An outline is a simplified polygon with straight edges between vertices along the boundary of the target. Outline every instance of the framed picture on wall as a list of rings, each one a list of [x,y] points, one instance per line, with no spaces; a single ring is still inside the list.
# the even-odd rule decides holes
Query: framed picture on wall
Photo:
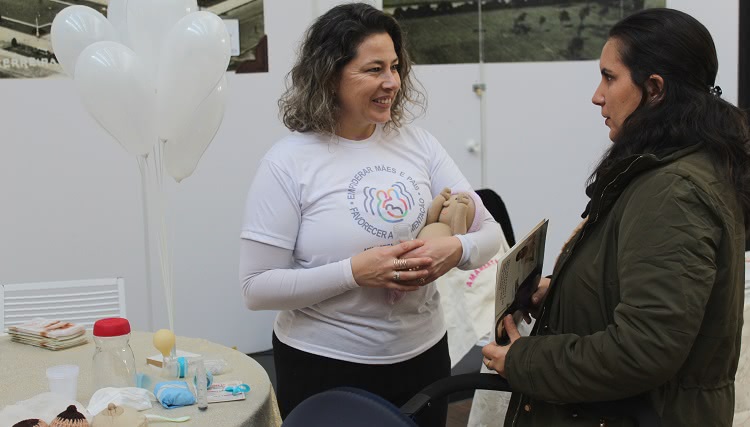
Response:
[[[0,5],[0,78],[43,78],[60,76],[63,72],[55,57],[50,38],[52,23],[58,12],[71,5],[83,5],[94,9],[106,16],[109,0],[1,0]],[[264,24],[264,0],[196,0],[199,8],[216,14],[227,22],[232,21],[238,30],[238,47],[229,64],[228,71],[245,72],[264,72],[268,70],[268,52]]]
[[[484,0],[448,1],[426,0],[383,0],[383,10],[393,15],[405,29],[408,35],[410,53],[417,64],[470,63],[480,62],[479,21],[483,38],[481,53],[483,62],[522,62],[588,60],[597,59],[606,40],[609,28],[623,17],[644,8],[665,7],[667,0]]]

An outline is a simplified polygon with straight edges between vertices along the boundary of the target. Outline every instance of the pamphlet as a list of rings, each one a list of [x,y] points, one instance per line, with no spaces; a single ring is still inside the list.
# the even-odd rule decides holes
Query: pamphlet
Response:
[[[8,326],[8,332],[13,333],[32,335],[45,338],[59,339],[63,339],[70,337],[82,335],[86,330],[83,325],[62,320],[41,318],[36,318],[16,326]]]
[[[497,268],[495,302],[495,341],[499,344],[504,340],[500,333],[502,319],[508,314],[512,314],[518,310],[527,310],[531,296],[535,290],[541,277],[545,247],[548,219],[544,219],[531,230],[526,236],[521,239],[506,253],[499,259]]]
[[[88,343],[88,341],[85,335],[85,329],[83,325],[61,320],[39,318],[35,318],[22,324],[8,327],[8,332],[13,342],[27,344],[51,350],[60,350],[69,348]]]

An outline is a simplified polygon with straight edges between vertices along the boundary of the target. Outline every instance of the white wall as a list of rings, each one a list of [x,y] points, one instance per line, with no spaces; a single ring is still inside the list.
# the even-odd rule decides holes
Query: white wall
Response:
[[[140,185],[137,164],[84,111],[69,79],[35,80],[0,80],[0,277],[2,283],[122,276],[126,279],[128,315],[136,329],[149,329],[149,295],[153,302],[154,329],[168,326],[155,263],[151,295],[146,287]],[[273,312],[250,312],[243,307],[237,276],[238,236],[245,194],[261,154],[286,131],[277,119],[276,101],[283,88],[283,78],[293,62],[298,38],[315,14],[340,1],[266,0],[265,7],[266,30],[269,36],[270,71],[266,74],[229,75],[230,99],[223,125],[193,175],[178,185],[168,185],[176,295],[176,333],[202,337],[249,352],[269,348]],[[577,221],[586,201],[583,191],[584,180],[608,143],[607,131],[590,99],[599,77],[596,61],[560,63],[488,64],[485,69],[487,88],[487,186],[499,192],[508,206],[517,236],[525,232],[542,217],[551,217],[547,255],[550,262]],[[428,114],[417,122],[437,135],[474,185],[481,185],[479,156],[466,152],[467,141],[479,139],[479,101],[470,88],[480,78],[478,65],[418,66],[416,72],[429,96]],[[719,82],[728,100],[737,100],[738,0],[707,2],[699,0],[672,0],[667,5],[689,12],[706,24],[716,40],[721,65]]]

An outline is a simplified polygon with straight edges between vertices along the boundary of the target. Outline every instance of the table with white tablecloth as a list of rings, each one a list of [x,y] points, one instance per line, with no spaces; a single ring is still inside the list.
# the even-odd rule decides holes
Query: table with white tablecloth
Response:
[[[281,422],[274,392],[267,373],[256,361],[244,354],[230,348],[197,338],[177,337],[177,347],[181,350],[223,359],[228,362],[229,368],[227,372],[214,378],[217,382],[238,380],[249,385],[251,389],[244,400],[208,404],[207,411],[201,411],[194,405],[166,410],[157,402],[153,402],[154,407],[144,412],[169,417],[191,416],[190,420],[180,425],[228,427],[265,426],[280,426]],[[64,364],[74,364],[80,367],[76,400],[87,406],[95,390],[92,375],[92,359],[95,348],[92,337],[88,331],[88,344],[64,350],[54,351],[12,342],[9,336],[0,336],[0,377],[4,383],[0,390],[0,408],[32,397],[49,389],[45,372],[47,367]],[[159,353],[152,345],[152,333],[133,331],[130,342],[136,361],[138,371],[146,374],[155,382],[165,380],[158,377],[159,370],[146,364],[146,357]]]

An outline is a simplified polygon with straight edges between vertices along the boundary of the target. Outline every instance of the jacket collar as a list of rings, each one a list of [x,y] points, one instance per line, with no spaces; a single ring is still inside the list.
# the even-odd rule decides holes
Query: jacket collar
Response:
[[[618,162],[603,176],[587,187],[586,194],[591,198],[582,215],[583,219],[589,215],[589,223],[595,222],[599,216],[607,212],[627,186],[634,178],[645,172],[670,163],[695,152],[701,148],[702,144],[696,143],[661,157],[651,154],[641,154],[628,157]]]

